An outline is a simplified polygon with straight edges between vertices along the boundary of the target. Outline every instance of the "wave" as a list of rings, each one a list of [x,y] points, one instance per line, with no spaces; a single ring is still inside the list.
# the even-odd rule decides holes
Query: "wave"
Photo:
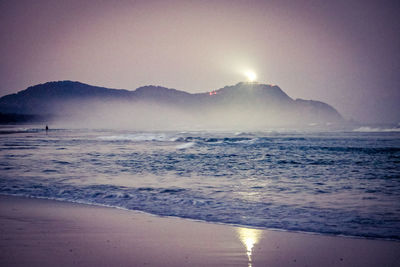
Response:
[[[253,137],[243,137],[239,136],[231,137],[197,136],[185,136],[181,134],[151,133],[142,133],[138,134],[122,134],[118,135],[100,136],[96,138],[105,141],[121,141],[144,142],[148,142],[152,141],[159,142],[175,142],[186,143],[177,146],[178,149],[187,148],[192,146],[196,143],[198,144],[202,143],[213,144],[251,144],[263,140],[263,138]]]
[[[353,132],[400,132],[400,128],[374,128],[366,126],[364,126],[353,130]]]
[[[134,141],[138,142],[143,141],[175,141],[175,138],[172,138],[165,134],[144,133],[139,133],[141,134],[123,134],[119,135],[103,136],[98,137],[98,139],[108,141]]]
[[[189,142],[204,143],[213,144],[232,143],[253,143],[256,141],[261,140],[261,138],[238,137],[208,137],[192,136],[188,136],[186,137],[179,137],[175,139],[174,140],[174,141],[181,142]]]
[[[255,136],[255,134],[250,132],[237,132],[233,135],[238,136]]]
[[[189,143],[184,143],[177,146],[176,147],[177,149],[181,150],[189,148],[194,146],[195,144],[195,142],[187,142]]]
[[[244,225],[251,227],[289,231],[296,231],[313,233],[363,237],[372,238],[400,240],[399,231],[395,221],[380,228],[381,224],[379,219],[383,213],[374,213],[375,219],[367,218],[360,213],[350,209],[345,210],[335,209],[315,208],[309,210],[296,204],[272,203],[250,203],[244,200],[236,199],[217,199],[210,197],[218,191],[205,195],[200,191],[179,187],[130,187],[104,184],[78,185],[59,183],[55,184],[50,188],[44,184],[34,182],[29,184],[15,181],[0,182],[0,194],[52,199],[81,203],[113,207],[144,212],[161,216],[170,216],[217,223],[236,225]],[[331,222],[331,224],[324,224],[319,220],[323,218]],[[383,215],[394,218],[395,214],[384,213]],[[304,219],[303,223],[299,224],[299,217]],[[355,228],[358,224],[365,226]],[[248,214],[252,214],[250,222]]]
[[[0,134],[8,134],[25,133],[34,133],[45,132],[45,129],[43,128],[17,128],[5,127],[1,127],[0,130]]]

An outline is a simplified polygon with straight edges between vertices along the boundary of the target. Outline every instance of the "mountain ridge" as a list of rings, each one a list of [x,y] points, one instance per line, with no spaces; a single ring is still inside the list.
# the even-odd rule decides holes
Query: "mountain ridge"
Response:
[[[243,82],[202,93],[191,93],[161,86],[148,85],[139,87],[135,90],[115,89],[91,85],[75,81],[54,81],[31,86],[14,94],[7,95],[0,98],[0,112],[5,113],[42,115],[46,114],[65,115],[72,111],[68,109],[68,104],[75,103],[75,107],[84,106],[90,103],[110,103],[118,102],[133,106],[139,103],[147,103],[149,107],[157,105],[167,106],[191,114],[206,114],[219,119],[223,122],[228,118],[233,124],[236,118],[231,118],[228,114],[235,114],[237,120],[268,121],[272,122],[279,121],[280,117],[289,124],[302,120],[306,123],[317,122],[331,123],[344,121],[342,117],[335,108],[324,102],[313,100],[293,99],[284,92],[279,86],[252,82]]]

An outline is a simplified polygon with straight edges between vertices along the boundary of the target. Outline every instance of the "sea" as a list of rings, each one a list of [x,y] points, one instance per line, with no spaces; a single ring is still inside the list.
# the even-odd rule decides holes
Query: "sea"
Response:
[[[400,240],[400,128],[390,129],[365,127],[336,131],[323,131],[269,130],[257,132],[213,131],[140,131],[97,129],[50,129],[47,133],[42,126],[19,126],[0,126],[0,194],[43,198],[136,210],[160,216],[170,216],[247,227],[380,239]]]

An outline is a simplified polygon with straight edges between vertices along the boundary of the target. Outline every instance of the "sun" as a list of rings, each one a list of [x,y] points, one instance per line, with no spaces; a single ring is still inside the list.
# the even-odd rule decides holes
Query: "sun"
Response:
[[[244,73],[245,75],[249,81],[250,82],[254,82],[256,80],[257,76],[255,72],[248,70],[250,71],[247,71]]]

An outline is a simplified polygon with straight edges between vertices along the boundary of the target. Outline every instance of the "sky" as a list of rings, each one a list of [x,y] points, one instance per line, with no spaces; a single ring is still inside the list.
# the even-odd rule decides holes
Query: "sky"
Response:
[[[100,86],[133,90],[143,85],[159,85],[193,93],[204,92],[245,81],[245,71],[255,71],[258,82],[279,85],[290,97],[324,101],[333,106],[346,118],[368,123],[388,122],[400,124],[400,15],[400,1],[341,0],[333,1],[302,0],[240,1],[235,0],[207,1],[182,1],[122,0],[118,1],[82,0],[0,0],[0,96],[14,93],[33,85],[49,81],[72,80]]]

